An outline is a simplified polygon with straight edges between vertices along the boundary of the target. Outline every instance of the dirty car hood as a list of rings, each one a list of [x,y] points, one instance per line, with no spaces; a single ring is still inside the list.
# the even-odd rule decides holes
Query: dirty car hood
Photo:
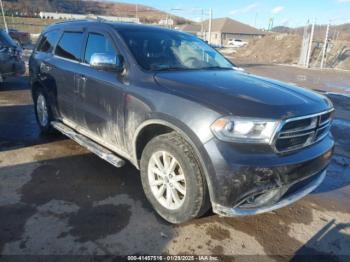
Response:
[[[312,91],[270,79],[260,77],[232,70],[218,70],[214,71],[183,71],[159,72],[155,74],[155,80],[158,84],[176,94],[207,105],[224,114],[229,114],[243,116],[279,119],[316,113],[329,109],[332,106],[327,98]]]

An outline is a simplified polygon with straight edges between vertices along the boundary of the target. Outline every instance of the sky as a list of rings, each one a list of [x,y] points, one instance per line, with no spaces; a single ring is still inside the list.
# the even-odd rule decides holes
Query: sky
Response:
[[[258,0],[130,0],[126,1],[120,0],[115,0],[115,2],[122,2],[147,5],[152,7],[197,21],[201,20],[201,9],[205,10],[204,18],[208,18],[208,10],[212,8],[214,18],[223,17],[229,17],[247,24],[261,28],[267,28],[269,23],[269,19],[273,18],[274,22],[274,26],[281,26],[296,27],[303,26],[309,20],[316,19],[316,23],[321,24],[329,23],[334,24],[350,23],[350,0]]]

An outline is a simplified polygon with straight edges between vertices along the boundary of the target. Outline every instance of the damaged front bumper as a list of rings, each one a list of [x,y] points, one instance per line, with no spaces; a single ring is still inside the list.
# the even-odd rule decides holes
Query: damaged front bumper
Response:
[[[296,190],[289,193],[289,189],[291,189],[294,185],[304,181],[299,181],[296,183],[287,187],[279,189],[286,192],[278,201],[269,205],[264,205],[259,207],[253,208],[245,208],[240,206],[231,208],[229,207],[222,206],[218,204],[213,203],[212,208],[213,206],[213,212],[221,216],[240,216],[255,215],[263,213],[272,211],[286,206],[291,204],[299,200],[313,191],[322,183],[326,175],[326,169],[319,174],[312,176],[312,180],[307,183],[306,185],[302,186]]]
[[[283,207],[296,201],[313,191],[323,180],[325,176],[327,168],[331,160],[334,148],[333,136],[329,135],[321,141],[308,147],[289,154],[277,154],[271,151],[267,148],[263,148],[256,146],[238,146],[232,143],[224,143],[214,139],[205,144],[205,148],[208,154],[209,158],[206,162],[206,166],[209,175],[207,180],[213,211],[219,215],[233,216],[252,215],[266,212]]]

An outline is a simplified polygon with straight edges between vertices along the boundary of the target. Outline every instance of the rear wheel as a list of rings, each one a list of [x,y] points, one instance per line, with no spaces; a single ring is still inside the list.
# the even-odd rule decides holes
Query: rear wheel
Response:
[[[158,136],[150,141],[146,146],[142,154],[141,163],[141,177],[143,186],[146,196],[160,216],[172,223],[182,223],[203,214],[209,208],[206,184],[196,157],[190,144],[181,137],[176,132]]]
[[[48,101],[47,96],[44,91],[40,88],[36,90],[34,97],[34,106],[36,118],[38,124],[43,134],[47,133],[45,134],[51,133],[53,129],[51,125],[51,121],[53,120],[52,115]]]

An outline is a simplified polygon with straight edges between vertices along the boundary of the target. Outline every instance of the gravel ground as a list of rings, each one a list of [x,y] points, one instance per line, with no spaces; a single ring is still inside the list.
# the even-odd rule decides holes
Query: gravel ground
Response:
[[[240,218],[221,218],[211,213],[182,225],[173,226],[160,219],[145,199],[137,170],[129,164],[122,168],[118,169],[105,162],[70,140],[60,135],[41,137],[35,122],[27,79],[23,77],[4,84],[0,87],[0,255],[95,255],[166,254],[229,255],[252,255],[251,260],[288,260],[293,256],[309,254],[319,254],[324,261],[350,260],[350,141],[347,136],[350,125],[350,97],[329,94],[337,110],[332,131],[336,141],[336,151],[324,183],[314,192],[295,204],[273,212],[256,216]],[[350,74],[344,75],[341,81],[337,72],[320,72],[280,66],[255,66],[249,65],[245,67],[248,71],[303,85],[310,88],[326,91],[349,92]],[[340,84],[342,89],[331,87],[332,80],[335,84]],[[224,257],[228,261],[232,261],[233,257]],[[320,82],[312,81],[315,76]]]

